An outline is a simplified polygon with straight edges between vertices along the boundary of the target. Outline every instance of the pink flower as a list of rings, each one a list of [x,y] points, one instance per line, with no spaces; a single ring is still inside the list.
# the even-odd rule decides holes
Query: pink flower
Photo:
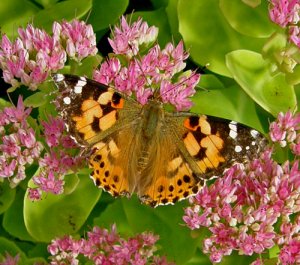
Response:
[[[88,56],[97,54],[95,35],[91,26],[77,20],[74,20],[69,23],[65,21],[60,24],[55,22],[52,29],[53,33],[52,36],[47,33],[43,30],[37,28],[29,24],[25,29],[21,28],[18,29],[19,37],[12,43],[5,34],[2,38],[0,45],[0,67],[3,71],[3,76],[5,81],[17,87],[21,84],[28,86],[31,90],[35,90],[42,83],[47,79],[51,71],[56,71],[64,67],[68,55],[72,59],[80,61]]]
[[[19,264],[20,255],[18,253],[15,257],[11,256],[8,252],[5,252],[5,257],[0,263],[2,265],[15,265]]]
[[[37,186],[33,188],[39,193],[43,192],[57,194],[61,194],[64,190],[64,175],[70,170],[76,170],[82,163],[85,158],[87,157],[74,155],[74,150],[77,146],[73,139],[65,132],[64,123],[60,118],[49,117],[49,122],[43,121],[41,122],[44,128],[44,134],[47,145],[52,148],[49,152],[45,152],[43,156],[39,158],[40,173],[33,177],[33,182]],[[42,196],[39,194],[35,194],[33,189],[29,194],[29,198],[36,200]]]
[[[74,20],[70,22],[63,21],[60,29],[57,23],[55,26],[56,33],[60,32],[60,36],[62,40],[66,41],[66,51],[70,58],[80,61],[85,58],[92,55],[96,55],[97,51],[96,44],[96,38],[95,34],[91,25],[87,25],[82,21]]]
[[[269,12],[270,17],[272,21],[282,27],[285,27],[289,24],[297,24],[299,20],[299,16],[298,14],[300,7],[300,5],[299,0],[271,0],[270,3],[271,6]]]
[[[291,264],[295,264],[299,263],[300,259],[300,253],[299,255],[300,247],[300,242],[297,240],[292,240],[291,242],[282,248],[279,255],[279,259],[284,265]]]
[[[283,166],[281,170],[278,169],[279,165],[271,159],[269,150],[262,155],[261,159],[252,161],[247,165],[243,171],[239,171],[239,166],[236,165],[226,172],[223,179],[217,179],[216,182],[207,188],[203,188],[193,199],[194,205],[185,209],[186,215],[182,218],[187,224],[192,229],[207,225],[212,234],[209,238],[210,244],[204,248],[206,252],[212,254],[211,259],[215,260],[216,253],[226,255],[233,250],[237,250],[241,253],[248,255],[258,254],[274,246],[281,237],[275,233],[273,225],[278,221],[281,215],[288,216],[294,213],[300,212],[300,208],[296,206],[300,196],[297,191],[299,183],[298,177],[300,172],[297,166]],[[202,219],[205,211],[205,219],[209,222],[205,223]],[[252,178],[253,170],[255,170],[255,178]],[[292,236],[297,233],[298,230],[294,230]],[[213,251],[214,247],[218,252]]]
[[[64,191],[63,190],[64,181],[56,178],[53,171],[49,171],[48,175],[42,173],[42,174],[37,177],[34,177],[34,183],[38,186],[40,190],[45,192],[47,193],[60,194]]]
[[[188,53],[184,51],[182,40],[176,47],[170,43],[163,49],[158,45],[151,46],[157,35],[157,30],[153,27],[149,28],[147,24],[140,19],[131,25],[129,25],[123,16],[120,28],[115,26],[113,37],[109,41],[115,53],[128,56],[126,60],[120,60],[117,55],[112,55],[109,60],[103,63],[99,70],[94,71],[94,79],[101,83],[111,85],[123,93],[129,95],[134,94],[138,102],[144,105],[151,99],[158,100],[171,104],[175,107],[177,111],[188,110],[192,105],[190,98],[195,92],[195,87],[200,78],[199,74],[188,72],[182,72],[185,66],[184,60],[188,58]],[[145,55],[137,57],[135,56],[141,48]],[[157,89],[159,93],[155,92]]]
[[[294,155],[295,154],[299,153],[298,146],[299,141],[300,143],[300,133],[299,135],[300,127],[300,113],[293,115],[291,111],[286,112],[288,113],[282,114],[284,113],[279,113],[277,121],[275,121],[270,124],[270,136],[273,142],[279,142],[282,147],[284,147],[288,144],[292,147],[292,151],[294,151]]]
[[[291,41],[297,46],[300,48],[300,30],[298,26],[291,26],[289,30],[289,37],[290,41]]]
[[[139,50],[142,45],[146,46],[152,43],[156,40],[158,33],[158,29],[155,27],[149,27],[147,23],[143,22],[141,18],[138,19],[138,21],[134,22],[130,26],[127,22],[124,16],[122,16],[121,21],[120,27],[115,26],[113,33],[113,38],[108,40],[115,54],[123,54],[129,56],[127,57],[132,57],[133,55],[137,55]]]
[[[10,178],[12,187],[17,184],[26,177],[25,170],[26,166],[30,165],[39,158],[43,148],[42,144],[37,140],[33,129],[29,128],[26,120],[32,109],[25,109],[22,98],[23,97],[19,96],[17,107],[5,107],[1,113],[0,111],[0,122],[1,130],[3,135],[0,141],[0,177]]]
[[[94,264],[106,264],[110,265],[117,264],[156,264],[167,265],[172,263],[167,262],[165,258],[163,257],[154,256],[155,248],[155,244],[159,238],[151,233],[143,233],[127,239],[127,240],[120,237],[117,233],[115,225],[113,225],[110,231],[98,227],[94,227],[93,230],[87,233],[87,239],[74,239],[70,236],[66,236],[60,239],[52,240],[52,243],[48,246],[48,250],[51,254],[52,264],[61,264],[61,262],[66,262],[72,260],[76,265],[80,257],[84,257]]]
[[[39,201],[41,198],[42,193],[40,189],[38,188],[28,188],[28,196],[31,201]]]

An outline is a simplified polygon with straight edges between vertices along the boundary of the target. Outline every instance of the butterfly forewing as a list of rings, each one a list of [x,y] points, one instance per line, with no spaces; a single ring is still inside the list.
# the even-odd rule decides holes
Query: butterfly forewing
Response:
[[[131,102],[129,111],[128,109],[128,101],[125,101],[124,96],[108,86],[99,83],[85,78],[69,75],[56,74],[52,77],[59,89],[60,93],[57,99],[58,106],[58,110],[65,121],[68,127],[69,132],[76,140],[80,144],[87,146],[97,143],[116,130],[122,125],[132,122],[132,118],[136,116],[138,112],[138,105]],[[116,124],[120,119],[121,121],[117,127]],[[127,109],[126,116],[123,111]]]

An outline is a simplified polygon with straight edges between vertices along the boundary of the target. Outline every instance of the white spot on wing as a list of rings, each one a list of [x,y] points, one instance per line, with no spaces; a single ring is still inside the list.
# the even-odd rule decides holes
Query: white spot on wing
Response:
[[[248,150],[251,148],[248,146],[245,147],[247,151]]]
[[[72,102],[71,101],[70,97],[65,97],[64,99],[63,97],[63,102],[67,105],[68,105]]]
[[[82,79],[78,80],[78,81],[76,86],[80,86],[81,87],[85,86],[87,82],[84,80],[80,80]]]
[[[235,139],[237,136],[238,135],[236,131],[232,130],[230,130],[229,135],[231,138]]]
[[[252,129],[250,132],[251,136],[254,138],[256,138],[258,135],[259,134],[258,131]]]
[[[60,82],[64,80],[64,75],[62,74],[56,74],[55,76],[54,74],[54,79],[56,82]]]
[[[80,77],[80,81],[81,80],[86,82],[86,78],[84,77]]]
[[[242,147],[238,145],[236,146],[235,147],[235,152],[239,153],[240,152],[242,151]]]
[[[82,86],[80,86],[76,85],[74,88],[74,92],[77,94],[81,94],[82,92]]]
[[[233,121],[232,120],[229,124],[229,128],[232,130],[237,131],[237,123]]]

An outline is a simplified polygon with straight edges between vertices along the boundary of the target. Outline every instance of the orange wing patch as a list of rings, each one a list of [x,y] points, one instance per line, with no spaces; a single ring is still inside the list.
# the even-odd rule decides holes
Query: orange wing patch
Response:
[[[218,168],[221,163],[225,162],[225,157],[221,154],[224,147],[224,141],[217,130],[214,134],[209,122],[207,120],[206,115],[201,116],[192,116],[184,120],[184,125],[189,131],[184,135],[183,140],[186,148],[189,153],[196,161],[201,173],[203,174],[212,169]]]
[[[118,97],[117,93],[111,90],[107,90],[109,91],[103,93],[96,99],[90,98],[83,101],[81,107],[81,115],[70,117],[75,123],[75,127],[78,132],[83,134],[84,140],[88,141],[92,138],[98,133],[106,130],[113,126],[116,122],[118,117],[117,112],[113,106],[117,106],[119,109],[123,104],[114,104],[112,99]],[[121,103],[121,97],[119,101]]]
[[[120,151],[113,139],[111,139],[107,142],[109,143],[101,142],[93,146],[93,153],[90,158],[90,166],[93,170],[91,176],[97,186],[112,194],[114,196],[125,195],[129,195],[128,182],[124,176],[124,172],[120,165],[117,165],[113,162],[118,158]]]
[[[200,188],[204,185],[204,181],[196,176],[192,171],[187,163],[183,160],[182,156],[178,156],[169,162],[166,176],[161,176],[154,180],[152,184],[146,189],[145,194],[141,196],[141,201],[146,204],[155,207],[158,205],[173,204],[180,200],[185,199],[192,195],[196,194]]]

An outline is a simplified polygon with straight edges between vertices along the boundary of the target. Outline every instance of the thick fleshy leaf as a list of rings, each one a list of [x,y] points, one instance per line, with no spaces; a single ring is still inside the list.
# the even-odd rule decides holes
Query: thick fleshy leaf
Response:
[[[9,184],[9,181],[5,180],[4,181],[0,183],[0,214],[1,214],[7,210],[11,205],[13,202],[15,198],[15,189],[12,189]]]
[[[4,213],[3,222],[3,228],[11,235],[21,240],[32,241],[34,241],[32,237],[29,234],[26,228],[24,223],[23,208],[24,196],[25,192],[23,189],[17,188],[17,192],[15,198],[15,199],[10,208]]]
[[[208,64],[207,68],[212,71],[225,76],[231,76],[231,74],[228,70],[225,63],[225,55],[230,51],[243,48],[256,51],[260,51],[265,40],[260,38],[252,38],[239,33],[233,29],[224,17],[219,7],[219,0],[212,0],[208,1],[198,0],[190,0],[188,3],[184,0],[179,0],[178,8],[179,24],[179,30],[183,37],[186,47],[190,52],[192,59],[198,64],[203,66]]]
[[[26,25],[31,19],[33,15],[40,10],[39,8],[30,1],[22,1],[20,5],[20,1],[16,1],[10,0],[12,1],[1,1],[0,4],[0,18],[1,32],[2,32],[9,36],[10,38],[15,36],[16,34],[16,26],[26,26]]]
[[[98,1],[93,1],[93,6],[91,12],[91,13],[88,19],[88,23],[92,23],[94,31],[104,30],[102,29],[108,28],[113,24],[117,22],[118,20],[126,10],[127,6],[128,6],[129,2],[128,0],[109,0],[111,1],[103,0],[96,0]]]
[[[182,40],[182,37],[180,33],[179,34],[179,29],[178,10],[178,0],[169,0],[168,3],[168,4],[165,10],[168,17],[168,22],[171,30],[172,38],[173,39],[175,43],[177,43]]]
[[[67,234],[72,234],[78,231],[78,230],[84,223],[100,196],[101,192],[98,188],[96,188],[91,180],[88,176],[80,176],[80,181],[77,187],[72,193],[68,194],[55,195],[49,194],[43,197],[41,201],[35,202],[30,201],[26,196],[24,204],[24,214],[25,224],[29,233],[38,241],[43,242],[48,242],[53,238]]]
[[[3,254],[5,254],[4,249],[8,254],[9,252],[10,256],[15,257],[16,255],[20,255],[20,259],[22,260],[23,258],[23,261],[26,257],[23,251],[16,245],[14,241],[8,239],[3,237],[0,237],[0,258],[2,255],[2,257],[6,256]]]
[[[268,124],[261,124],[261,120],[268,121],[269,116],[261,110],[258,116],[258,108],[253,100],[245,93],[241,87],[236,84],[226,87],[213,75],[202,75],[199,86],[207,90],[199,90],[193,98],[194,105],[191,111],[199,114],[203,114],[234,120],[254,128],[262,132],[266,130]]]
[[[267,62],[262,58],[261,54],[246,50],[239,50],[229,53],[226,57],[226,62],[229,70],[236,81],[252,99],[256,101],[260,106],[275,116],[281,111],[285,112],[289,109],[293,109],[297,106],[294,87],[288,84],[284,74],[280,73],[274,76],[270,74]]]
[[[18,264],[34,265],[39,264],[46,264],[46,260],[43,258],[32,258],[28,259],[24,253],[17,244],[13,241],[3,237],[0,237],[0,261],[1,261],[7,257],[8,253],[10,257],[14,258],[18,256]],[[0,264],[4,265],[14,264],[16,263],[3,263],[1,262]],[[24,243],[23,245],[22,244],[24,250]]]
[[[52,29],[53,21],[60,21],[64,19],[69,21],[76,18],[78,19],[84,16],[92,7],[92,0],[84,0],[86,1],[78,0],[65,0],[67,1],[62,1],[55,4],[46,9],[44,9],[37,13],[34,17],[34,25],[37,27],[41,27],[46,30],[49,31]]]
[[[106,208],[106,210],[99,217],[95,219],[95,225],[110,227],[111,223],[116,223],[119,233],[132,234],[140,233],[146,231],[151,231],[161,237],[158,243],[160,247],[159,251],[161,255],[166,255],[170,261],[172,260],[176,262],[176,264],[183,264],[191,258],[194,254],[199,240],[191,237],[190,230],[182,224],[183,208],[187,201],[180,202],[175,205],[162,206],[154,209],[148,206],[142,205],[135,196],[130,199],[124,198],[117,200]]]
[[[46,94],[42,92],[37,92],[28,97],[24,100],[24,105],[27,107],[34,107],[32,108],[38,107],[46,103],[47,101],[47,94]]]
[[[87,78],[92,78],[93,71],[98,67],[103,58],[98,54],[97,55],[88,57],[83,60],[79,65],[75,61],[76,66],[74,66],[75,72],[73,73],[73,67],[71,67],[71,71],[70,72],[77,75],[82,76],[89,77]]]
[[[227,20],[231,26],[233,28],[240,33],[249,36],[260,38],[265,38],[271,35],[274,31],[276,26],[271,21],[268,16],[268,1],[262,1],[260,5],[258,5],[254,8],[247,5],[240,0],[220,0],[220,8],[224,15]],[[251,21],[251,23],[248,22]]]

